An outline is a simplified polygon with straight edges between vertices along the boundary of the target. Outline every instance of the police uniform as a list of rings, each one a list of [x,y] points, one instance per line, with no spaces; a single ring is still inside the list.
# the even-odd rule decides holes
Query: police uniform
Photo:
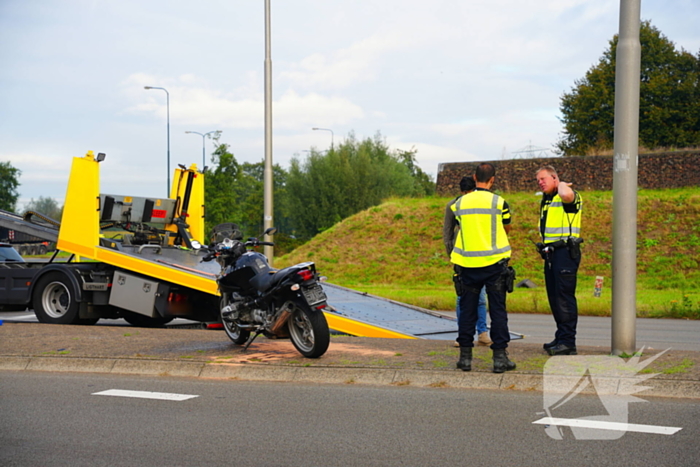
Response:
[[[558,193],[548,195],[544,193],[540,208],[540,232],[545,248],[550,247],[542,254],[545,259],[544,266],[544,273],[548,299],[557,327],[554,342],[550,345],[563,345],[575,349],[575,343],[578,312],[576,297],[577,272],[580,264],[580,250],[571,252],[579,246],[573,246],[581,237],[581,222],[582,200],[579,194],[574,191],[575,197],[574,201],[570,203],[564,203]]]
[[[491,319],[490,337],[493,342],[490,349],[499,350],[507,348],[510,337],[507,321],[506,306],[506,291],[504,275],[511,253],[511,249],[504,226],[510,223],[511,219],[508,205],[503,198],[483,188],[478,189],[459,198],[451,207],[461,227],[451,254],[451,261],[460,267],[460,277],[465,290],[460,300],[460,313],[458,323],[458,342],[461,347],[473,347],[473,340],[477,318],[477,310],[480,290],[486,285]]]

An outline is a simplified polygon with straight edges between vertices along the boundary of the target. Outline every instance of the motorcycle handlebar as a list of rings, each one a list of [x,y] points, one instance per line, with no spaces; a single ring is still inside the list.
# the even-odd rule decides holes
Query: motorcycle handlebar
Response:
[[[270,242],[258,241],[248,241],[243,244],[247,247],[269,246],[274,246],[274,243]]]

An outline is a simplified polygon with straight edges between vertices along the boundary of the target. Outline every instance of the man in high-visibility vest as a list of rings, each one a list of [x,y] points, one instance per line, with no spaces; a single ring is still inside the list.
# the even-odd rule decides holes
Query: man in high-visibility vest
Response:
[[[459,232],[459,225],[451,206],[460,198],[459,196],[448,202],[445,211],[443,229],[443,240],[448,258],[450,257],[454,247],[455,239]],[[476,330],[478,335],[477,342],[480,345],[490,345],[492,342],[489,337],[487,321],[487,301],[485,288],[482,288],[479,295],[478,316],[476,326]],[[455,265],[453,277],[457,294],[456,309],[457,320],[460,314],[459,306],[462,289],[461,281],[459,278],[459,266]],[[476,187],[473,175],[471,176],[464,176],[460,181],[460,186],[461,196],[473,191]],[[455,346],[459,347],[459,343],[455,342]]]
[[[580,195],[571,188],[571,183],[561,181],[555,169],[549,165],[537,170],[536,176],[539,187],[543,194],[540,209],[539,229],[543,241],[537,244],[539,252],[544,260],[544,273],[549,304],[557,327],[554,340],[542,346],[549,355],[576,355],[576,331],[578,315],[577,301],[575,296],[578,270],[581,257],[581,222],[582,200]]]
[[[460,267],[460,277],[463,287],[463,293],[460,299],[460,315],[458,321],[458,342],[460,346],[460,356],[456,367],[466,372],[471,370],[473,340],[477,318],[477,311],[480,289],[485,286],[487,292],[491,322],[490,336],[492,341],[491,348],[493,352],[493,372],[498,373],[515,369],[516,365],[508,358],[506,350],[510,337],[506,308],[506,299],[507,279],[509,275],[508,261],[511,255],[511,248],[506,234],[510,229],[511,216],[508,205],[503,198],[489,191],[495,181],[495,168],[490,163],[482,163],[477,168],[474,175],[476,190],[464,195],[457,200],[451,207],[460,226],[451,255],[451,261]]]

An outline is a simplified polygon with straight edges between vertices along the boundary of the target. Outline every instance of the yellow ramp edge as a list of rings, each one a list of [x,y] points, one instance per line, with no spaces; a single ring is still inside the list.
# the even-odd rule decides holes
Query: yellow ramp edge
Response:
[[[362,337],[386,338],[419,339],[412,335],[391,330],[361,321],[340,316],[332,312],[323,312],[330,328],[334,330],[355,336]]]

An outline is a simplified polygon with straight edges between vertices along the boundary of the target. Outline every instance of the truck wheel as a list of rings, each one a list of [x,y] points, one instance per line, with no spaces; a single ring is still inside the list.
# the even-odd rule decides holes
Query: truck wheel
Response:
[[[23,245],[20,245],[19,248],[19,254],[22,256],[26,256],[28,252],[27,250],[27,246]]]
[[[47,252],[47,246],[42,244],[38,246],[38,254],[41,255],[45,255]]]
[[[72,324],[78,320],[79,308],[79,304],[76,300],[77,294],[70,280],[63,274],[59,272],[52,272],[40,278],[36,285],[32,295],[34,311],[39,322],[53,324]]]

